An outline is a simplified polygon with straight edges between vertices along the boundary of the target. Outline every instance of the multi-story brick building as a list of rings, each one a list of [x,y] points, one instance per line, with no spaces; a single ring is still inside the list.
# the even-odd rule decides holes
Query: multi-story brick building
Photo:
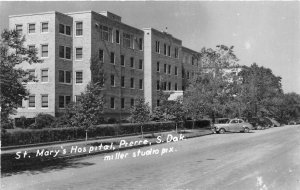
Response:
[[[161,32],[152,28],[138,29],[121,22],[121,17],[109,12],[100,12],[86,11],[82,12],[66,13],[52,12],[10,16],[9,19],[10,29],[16,29],[26,37],[26,47],[37,47],[39,57],[45,62],[31,65],[26,63],[22,64],[22,68],[28,70],[37,77],[37,81],[28,83],[27,87],[30,92],[29,100],[23,101],[22,107],[14,117],[32,117],[41,112],[53,115],[63,112],[65,107],[69,102],[77,100],[91,79],[90,61],[95,58],[102,62],[105,75],[105,83],[103,92],[105,99],[105,115],[119,119],[126,118],[129,112],[129,108],[134,105],[136,97],[144,97],[152,108],[158,105],[160,100],[157,96],[157,90],[161,89],[169,91],[184,91],[184,82],[183,77],[195,71],[198,63],[194,58],[197,52],[181,46],[182,41],[165,32]]]

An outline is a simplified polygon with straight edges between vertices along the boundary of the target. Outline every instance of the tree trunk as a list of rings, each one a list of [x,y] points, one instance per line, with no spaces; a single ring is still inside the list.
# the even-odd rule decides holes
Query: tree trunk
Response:
[[[141,130],[142,138],[144,138],[143,135],[143,128],[141,124]]]

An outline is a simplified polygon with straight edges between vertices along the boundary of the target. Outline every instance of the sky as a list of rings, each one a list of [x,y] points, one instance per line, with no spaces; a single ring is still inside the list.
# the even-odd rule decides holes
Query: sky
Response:
[[[184,46],[194,50],[199,51],[204,47],[209,48],[213,48],[220,44],[230,46],[234,46],[235,53],[240,60],[238,64],[250,66],[254,62],[261,66],[269,68],[273,71],[274,75],[282,77],[282,85],[285,93],[292,92],[300,93],[300,1],[288,1],[275,2],[253,1],[249,2],[241,1],[232,2],[216,1],[170,1],[166,2],[150,1],[129,2],[121,1],[108,2],[86,1],[66,2],[58,1],[44,2],[46,1],[24,2],[6,2],[0,1],[0,31],[8,27],[8,16],[12,15],[34,13],[50,11],[56,11],[64,13],[69,12],[92,10],[98,12],[106,10],[114,13],[122,17],[122,22],[140,29],[147,27],[151,27],[160,30],[166,30],[175,37],[181,39]]]

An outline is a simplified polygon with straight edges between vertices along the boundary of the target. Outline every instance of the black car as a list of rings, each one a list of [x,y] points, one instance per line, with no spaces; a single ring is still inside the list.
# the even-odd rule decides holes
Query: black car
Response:
[[[256,130],[260,130],[265,129],[271,126],[271,124],[267,119],[263,118],[254,117],[252,118],[248,118],[248,121],[251,125],[252,123],[253,128]]]

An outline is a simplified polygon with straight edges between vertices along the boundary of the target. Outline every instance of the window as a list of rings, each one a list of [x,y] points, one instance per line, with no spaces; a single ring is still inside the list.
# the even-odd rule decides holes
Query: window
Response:
[[[134,105],[134,99],[132,98],[130,102],[132,108]]]
[[[28,33],[35,33],[35,24],[29,24],[28,27]]]
[[[59,46],[59,56],[60,58],[64,58],[64,53],[65,55],[64,48],[65,50],[64,46]]]
[[[175,65],[175,70],[174,70],[176,77],[178,74],[178,69]]]
[[[177,83],[175,83],[174,88],[175,91],[179,90],[178,89]]]
[[[113,63],[114,65],[115,61],[115,56],[114,52],[111,52],[110,59],[110,63]]]
[[[41,24],[41,32],[48,32],[48,22],[44,22],[42,23]]]
[[[160,53],[160,42],[158,41],[156,41],[155,50],[156,53]]]
[[[75,100],[74,100],[77,104],[80,100],[81,96],[79,95],[75,95]]]
[[[109,42],[112,42],[112,29],[106,26],[100,25],[100,35],[101,39]]]
[[[83,81],[83,72],[82,71],[78,71],[74,74],[76,75],[75,81],[76,79],[75,83],[78,84],[82,83]]]
[[[121,76],[121,87],[125,87],[125,77],[123,76]]]
[[[167,55],[167,46],[168,45],[164,44],[164,55]]]
[[[131,78],[130,81],[130,88],[134,88],[134,78]]]
[[[23,34],[22,33],[22,25],[18,24],[17,26],[16,24],[16,30],[19,35]]]
[[[41,45],[41,57],[48,57],[48,45]]]
[[[160,81],[158,79],[157,84],[157,90],[160,90]]]
[[[160,100],[157,100],[157,106],[160,106]]]
[[[121,55],[121,66],[125,66],[125,56],[123,55]]]
[[[178,48],[175,48],[174,52],[175,50],[175,58],[178,58]]]
[[[76,36],[82,36],[83,34],[83,23],[81,22],[76,22]]]
[[[71,59],[71,48],[69,47],[65,47],[66,51],[65,49],[66,54],[65,57],[67,59]]]
[[[134,68],[134,58],[132,56],[130,59],[130,67],[133,68]]]
[[[59,108],[65,108],[67,104],[68,105],[71,101],[71,96],[59,96]]]
[[[59,108],[64,108],[65,107],[64,102],[65,98],[64,100],[64,96],[59,96]]]
[[[104,60],[104,53],[102,49],[99,49],[99,60],[103,62]]]
[[[125,107],[125,98],[121,98],[121,109],[124,109]]]
[[[139,61],[139,69],[143,69],[143,60],[141,58]]]
[[[29,44],[28,49],[32,51],[35,50],[35,45],[30,45]]]
[[[28,72],[29,72],[30,80],[27,82],[34,82],[36,74],[35,76],[35,69],[29,69]]]
[[[29,103],[28,107],[35,107],[35,95],[30,95],[29,98]]]
[[[76,60],[78,60],[82,59],[83,56],[82,51],[83,53],[83,48],[76,48]]]
[[[64,34],[65,32],[65,26],[63,24],[59,24],[59,33]]]
[[[123,33],[123,47],[128,48],[133,48],[133,36],[129,34],[125,33]]]
[[[67,83],[71,83],[71,72],[69,71],[65,71],[66,78],[65,76],[66,80],[65,82]]]
[[[167,90],[167,82],[163,82],[163,90]]]
[[[139,89],[141,89],[142,91],[143,87],[143,79],[140,79],[139,82]]]
[[[192,57],[192,65],[194,65],[194,57]]]
[[[111,86],[115,86],[115,76],[113,75],[111,75]]]
[[[171,74],[171,65],[168,65],[168,74]]]
[[[65,102],[67,106],[71,101],[71,96],[65,96]]]
[[[171,82],[169,82],[168,85],[168,90],[171,90]]]
[[[110,99],[110,108],[113,109],[115,108],[115,99],[116,98],[112,97]]]
[[[64,71],[60,70],[59,71],[59,82],[64,83],[65,80]]]
[[[41,82],[48,82],[48,69],[42,69],[41,72]]]
[[[71,26],[66,26],[66,35],[71,35]]]
[[[143,50],[143,38],[139,38],[139,50]]]
[[[168,65],[164,64],[164,73],[167,73],[167,66]]]
[[[157,62],[157,72],[160,72],[160,62]]]
[[[187,79],[191,78],[190,77],[190,73],[188,71],[187,73]]]
[[[116,30],[116,43],[118,43],[119,45],[120,41],[120,35],[119,30]]]
[[[62,58],[71,59],[71,48],[69,47],[59,46],[59,57]]]
[[[41,95],[41,104],[42,108],[48,108],[48,95]]]
[[[171,56],[170,51],[171,53],[171,46],[168,46],[168,56]]]
[[[62,83],[71,83],[71,73],[72,72],[68,71],[59,70],[59,82]]]

